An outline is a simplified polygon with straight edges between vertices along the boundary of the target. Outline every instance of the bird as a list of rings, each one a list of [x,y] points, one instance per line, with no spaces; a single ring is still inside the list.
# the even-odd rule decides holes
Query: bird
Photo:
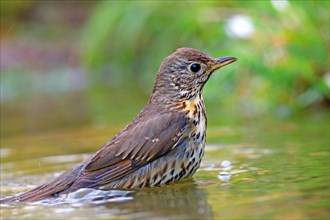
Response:
[[[103,190],[120,189],[132,189],[158,186],[192,176],[200,166],[205,146],[207,119],[206,110],[202,95],[202,89],[214,71],[237,60],[237,58],[229,56],[218,58],[213,58],[198,50],[184,47],[178,49],[163,60],[159,68],[151,95],[147,103],[133,121],[115,136],[101,147],[97,152],[54,179],[22,194],[0,199],[0,203],[17,202],[32,202],[50,198],[55,198],[61,195],[70,193],[82,188],[90,188]]]

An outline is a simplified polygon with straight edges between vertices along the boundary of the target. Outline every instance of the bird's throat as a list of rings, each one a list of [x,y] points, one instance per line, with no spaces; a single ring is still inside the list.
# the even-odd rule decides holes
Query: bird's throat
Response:
[[[177,107],[179,109],[185,112],[186,116],[190,118],[191,119],[195,119],[199,113],[199,112],[205,110],[203,98],[200,96],[196,96],[196,97],[178,102]]]

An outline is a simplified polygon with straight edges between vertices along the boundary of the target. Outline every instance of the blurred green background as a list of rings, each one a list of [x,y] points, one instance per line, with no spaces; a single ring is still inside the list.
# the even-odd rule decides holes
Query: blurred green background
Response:
[[[60,1],[0,0],[1,7],[0,52],[0,124],[1,196],[17,193],[54,176],[56,172],[65,170],[83,159],[86,152],[93,152],[134,118],[149,98],[158,68],[163,59],[180,47],[192,47],[203,51],[213,57],[236,56],[238,61],[214,73],[204,89],[204,95],[208,116],[207,144],[205,156],[192,185],[178,184],[171,188],[158,188],[149,194],[134,195],[134,200],[111,203],[105,210],[102,205],[90,206],[30,206],[2,207],[0,215],[9,218],[25,219],[52,218],[87,218],[91,216],[95,219],[114,218],[118,219],[133,218],[184,218],[211,219],[210,214],[214,214],[214,219],[242,219],[248,217],[252,219],[329,219],[329,120],[330,94],[329,45],[329,19],[330,3],[326,0],[272,0],[246,1],[240,0],[208,1]],[[231,181],[219,180],[219,172],[223,170],[232,174]],[[223,169],[221,163],[225,160],[232,162],[232,170]],[[146,196],[151,200],[144,203]]]
[[[1,97],[1,134],[6,135],[77,126],[105,126],[110,124],[125,125],[136,115],[146,102],[151,92],[156,72],[163,59],[179,47],[192,47],[203,51],[214,57],[227,56],[234,56],[238,58],[237,62],[215,73],[204,89],[204,96],[211,124],[228,123],[250,119],[262,119],[266,117],[276,117],[283,119],[303,114],[312,115],[329,111],[330,96],[329,47],[329,1],[193,1],[13,1],[1,0]]]

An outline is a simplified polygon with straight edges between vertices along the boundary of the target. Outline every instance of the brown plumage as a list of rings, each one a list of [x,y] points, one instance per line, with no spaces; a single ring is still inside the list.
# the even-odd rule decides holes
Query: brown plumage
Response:
[[[201,94],[204,85],[214,71],[236,60],[236,58],[228,57],[214,59],[197,50],[188,48],[180,48],[164,60],[159,69],[152,94],[148,102],[132,123],[119,133],[89,158],[53,180],[21,195],[1,199],[0,202],[27,201],[34,201],[74,191],[80,188],[90,188],[105,189],[150,187],[163,184],[191,176],[195,173],[199,166],[204,153],[206,124],[206,113],[204,104]]]

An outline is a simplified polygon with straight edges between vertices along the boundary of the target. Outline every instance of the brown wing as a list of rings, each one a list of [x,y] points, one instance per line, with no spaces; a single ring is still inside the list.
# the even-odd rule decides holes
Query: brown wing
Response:
[[[73,186],[78,188],[85,187],[97,187],[121,178],[130,173],[143,166],[149,162],[165,154],[175,147],[176,147],[178,143],[187,137],[187,131],[188,121],[182,114],[166,113],[157,114],[153,117],[148,117],[148,120],[130,125],[96,153],[85,166],[82,170],[81,174]]]

